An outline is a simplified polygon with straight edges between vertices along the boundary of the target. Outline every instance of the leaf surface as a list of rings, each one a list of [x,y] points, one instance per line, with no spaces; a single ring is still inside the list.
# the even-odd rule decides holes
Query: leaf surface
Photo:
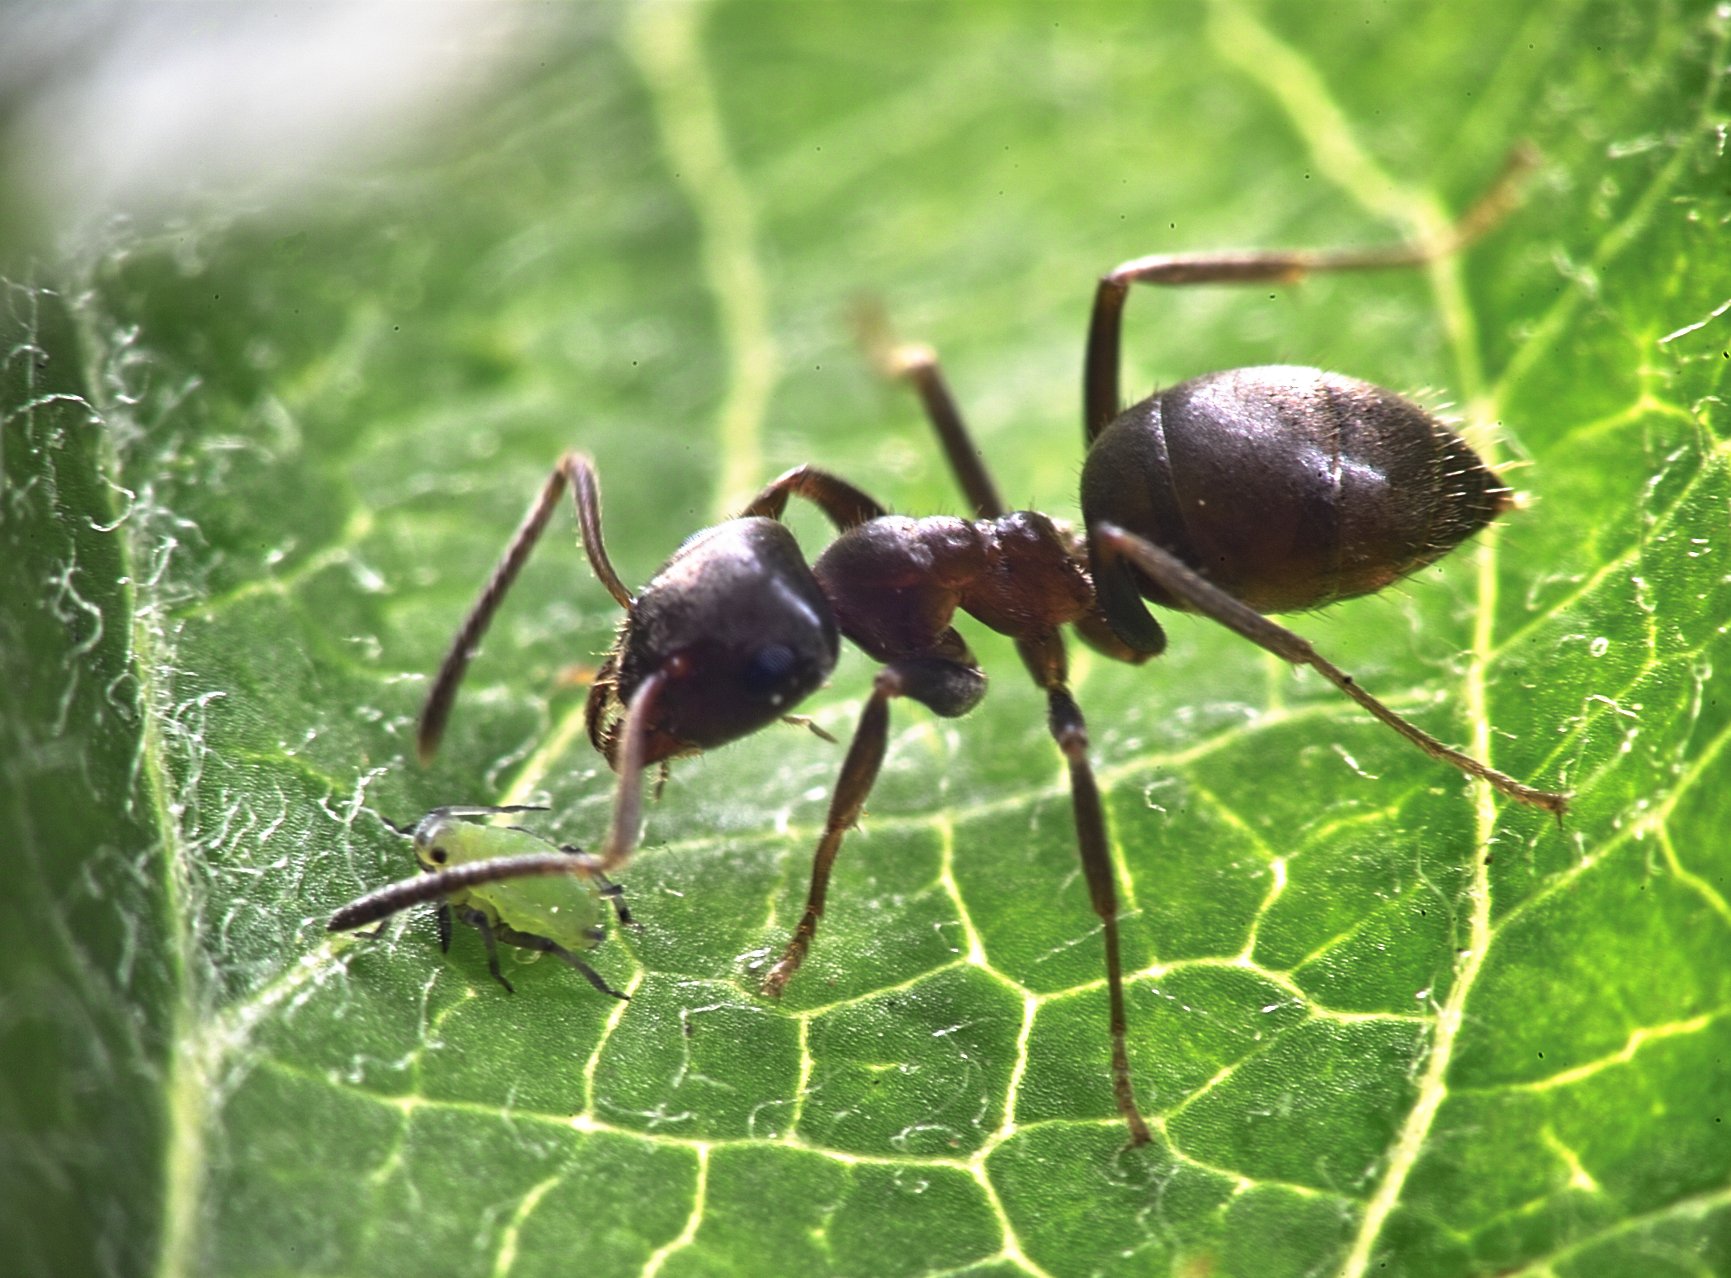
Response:
[[[646,1273],[1705,1274],[1731,1268],[1731,933],[1725,618],[1729,617],[1724,19],[1687,4],[1461,3],[1421,16],[1366,3],[1291,11],[1226,0],[1167,8],[656,6],[557,30],[497,95],[361,180],[335,177],[289,212],[220,211],[8,285],[0,491],[0,806],[23,938],[5,948],[0,1213],[26,1273]],[[1337,369],[1446,402],[1531,501],[1481,541],[1385,595],[1293,621],[1318,647],[1428,729],[1576,802],[1565,826],[1492,802],[1330,693],[1201,620],[1172,619],[1170,653],[1138,670],[1072,651],[1123,882],[1133,1071],[1156,1141],[1127,1153],[1108,1084],[1099,934],[1077,865],[1063,770],[1011,648],[974,630],[993,695],[956,723],[897,704],[886,773],[842,855],[817,946],[779,1005],[753,992],[796,918],[840,750],[789,726],[675,767],[624,882],[639,923],[589,956],[633,1001],[615,1005],[558,963],[507,953],[508,997],[464,928],[442,957],[430,919],[406,914],[374,942],[326,938],[333,908],[413,869],[406,844],[383,826],[445,803],[547,802],[549,836],[592,845],[607,827],[611,777],[582,733],[583,688],[617,621],[562,519],[497,620],[433,766],[413,763],[413,717],[442,650],[521,511],[564,448],[598,459],[612,557],[631,582],[781,469],[812,461],[913,515],[958,509],[952,483],[907,396],[875,382],[851,344],[849,305],[876,295],[904,334],[933,342],[1009,500],[1074,518],[1081,333],[1094,277],[1124,257],[1186,248],[1367,243],[1442,225],[1524,137],[1546,156],[1526,205],[1482,245],[1427,272],[1134,296],[1127,317],[1126,384],[1136,393],[1217,367],[1291,361]],[[856,653],[805,709],[845,743],[871,675]]]

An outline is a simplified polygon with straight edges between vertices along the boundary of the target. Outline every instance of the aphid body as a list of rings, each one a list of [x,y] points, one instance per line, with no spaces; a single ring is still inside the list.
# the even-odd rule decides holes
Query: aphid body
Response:
[[[514,989],[500,970],[496,947],[499,942],[558,956],[604,992],[623,999],[576,952],[592,950],[605,940],[608,901],[622,922],[630,922],[619,887],[582,868],[580,849],[558,846],[521,827],[481,824],[467,818],[545,809],[518,805],[509,807],[450,806],[432,810],[412,826],[388,826],[411,839],[423,875],[387,885],[345,906],[330,919],[328,931],[345,931],[378,921],[419,903],[435,902],[441,946],[449,950],[452,916],[477,929],[486,944],[490,973],[511,993]]]

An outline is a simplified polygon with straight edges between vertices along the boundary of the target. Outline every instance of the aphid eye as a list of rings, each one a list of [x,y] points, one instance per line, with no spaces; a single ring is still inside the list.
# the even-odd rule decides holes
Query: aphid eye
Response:
[[[785,644],[773,643],[759,648],[753,655],[743,674],[743,681],[747,690],[755,695],[769,695],[784,681],[795,663],[795,655],[792,649]]]
[[[441,847],[435,846],[430,851],[430,857],[433,862],[437,864],[444,864],[448,859],[448,854],[447,850]]]

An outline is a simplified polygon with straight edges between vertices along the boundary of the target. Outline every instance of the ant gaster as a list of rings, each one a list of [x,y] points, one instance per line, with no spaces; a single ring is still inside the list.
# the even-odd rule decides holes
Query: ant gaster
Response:
[[[840,771],[813,864],[806,909],[761,992],[777,996],[804,960],[822,916],[833,860],[870,794],[885,752],[891,700],[905,696],[946,718],[967,714],[986,693],[986,678],[952,621],[958,608],[1011,639],[1047,701],[1049,729],[1068,767],[1079,856],[1103,935],[1114,1097],[1135,1145],[1149,1140],[1129,1073],[1114,874],[1084,718],[1068,687],[1062,625],[1113,659],[1139,663],[1161,652],[1166,638],[1143,601],[1207,615],[1289,662],[1311,666],[1417,747],[1516,800],[1562,817],[1568,797],[1530,787],[1424,734],[1263,613],[1308,608],[1375,591],[1439,558],[1513,505],[1509,491],[1454,432],[1394,392],[1307,367],[1250,367],[1194,378],[1119,410],[1120,318],[1131,284],[1288,283],[1314,272],[1414,266],[1451,252],[1492,225],[1508,208],[1526,156],[1518,151],[1496,183],[1445,237],[1370,250],[1250,252],[1148,257],[1127,262],[1100,279],[1092,310],[1084,372],[1083,539],[1038,512],[1006,510],[928,349],[879,347],[880,364],[916,389],[975,517],[900,518],[839,477],[802,465],[771,482],[735,518],[690,537],[638,594],[624,588],[604,549],[596,472],[587,457],[568,453],[557,465],[454,641],[431,689],[418,730],[423,760],[435,750],[468,660],[569,484],[590,566],[626,614],[587,700],[588,735],[619,776],[610,830],[599,853],[572,859],[583,873],[612,874],[627,862],[638,836],[645,767],[727,743],[782,719],[830,676],[843,636],[881,663]],[[810,566],[781,519],[790,496],[813,502],[839,534]]]

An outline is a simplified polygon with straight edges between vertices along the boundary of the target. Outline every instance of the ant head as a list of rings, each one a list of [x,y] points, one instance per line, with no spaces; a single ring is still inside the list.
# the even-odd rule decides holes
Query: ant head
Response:
[[[645,764],[712,748],[747,735],[781,718],[826,680],[836,662],[840,639],[834,614],[789,530],[774,520],[756,517],[732,520],[699,533],[687,541],[631,603],[614,646],[591,691],[587,711],[589,733],[596,748],[616,767],[623,714],[643,680],[658,670],[665,678],[647,725]]]

